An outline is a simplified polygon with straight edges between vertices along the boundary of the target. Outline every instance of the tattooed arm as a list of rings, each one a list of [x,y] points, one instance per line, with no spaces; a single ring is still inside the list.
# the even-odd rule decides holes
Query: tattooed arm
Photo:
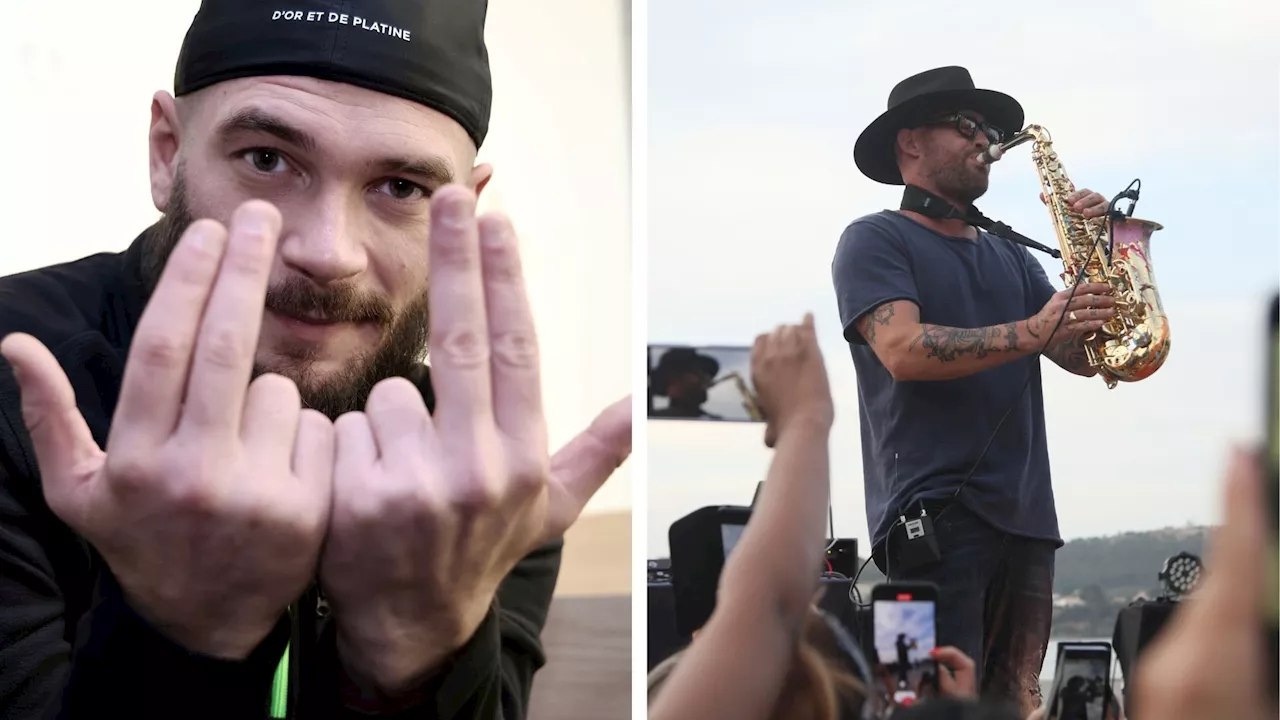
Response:
[[[909,301],[899,300],[880,305],[857,320],[857,329],[894,379],[898,381],[925,381],[948,380],[972,375],[1030,355],[1040,349],[1044,341],[1037,339],[1027,320],[980,328],[957,328],[919,323],[919,306]]]
[[[1052,360],[1061,368],[1071,373],[1084,377],[1091,377],[1097,374],[1096,370],[1090,365],[1083,344],[1083,335],[1076,335],[1060,341],[1056,341],[1045,350],[1044,355]]]

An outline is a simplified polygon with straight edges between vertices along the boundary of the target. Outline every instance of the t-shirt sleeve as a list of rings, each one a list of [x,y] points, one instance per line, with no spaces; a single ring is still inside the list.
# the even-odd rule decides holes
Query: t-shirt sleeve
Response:
[[[865,221],[856,221],[847,227],[840,239],[832,264],[832,277],[845,340],[852,343],[866,344],[855,324],[863,315],[881,305],[896,300],[908,300],[919,305],[917,288],[911,262],[902,238],[883,228]]]

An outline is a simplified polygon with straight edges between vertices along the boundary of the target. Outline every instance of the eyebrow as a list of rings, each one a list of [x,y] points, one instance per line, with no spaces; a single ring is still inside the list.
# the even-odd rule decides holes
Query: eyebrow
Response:
[[[257,133],[266,134],[313,154],[317,151],[319,144],[314,136],[275,115],[258,108],[245,108],[234,113],[217,127],[217,135],[226,141],[235,135],[245,133]],[[372,160],[368,163],[369,167],[382,174],[412,176],[434,187],[454,182],[454,174],[449,164],[442,158],[435,156],[420,157],[389,157]]]
[[[429,187],[434,188],[454,182],[454,175],[448,163],[437,157],[426,157],[417,159],[407,158],[387,158],[369,163],[378,173],[389,175],[404,175],[414,177],[425,182]]]
[[[313,136],[278,117],[257,108],[246,108],[238,111],[222,122],[217,129],[217,135],[225,140],[238,133],[260,133],[270,135],[310,153],[315,152],[318,144]]]

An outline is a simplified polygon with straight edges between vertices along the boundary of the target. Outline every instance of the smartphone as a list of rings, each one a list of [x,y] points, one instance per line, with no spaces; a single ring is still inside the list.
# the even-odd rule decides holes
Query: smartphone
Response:
[[[1280,700],[1280,406],[1278,377],[1280,373],[1280,291],[1271,300],[1269,316],[1265,386],[1266,390],[1265,471],[1267,512],[1269,521],[1268,548],[1263,578],[1266,578],[1265,613],[1268,670],[1267,674],[1270,696],[1273,702]]]
[[[649,345],[647,349],[648,384],[648,419],[742,422],[761,422],[765,420],[759,408],[751,378],[750,366],[751,346],[701,346]]]
[[[938,696],[938,666],[931,654],[936,645],[936,623],[937,587],[930,583],[902,583],[881,583],[872,589],[872,616],[876,662],[877,686],[886,704],[895,707],[908,707],[922,700]]]
[[[1108,642],[1059,642],[1057,662],[1051,691],[1047,706],[1046,720],[1107,720],[1115,714],[1109,711],[1115,701],[1112,694],[1110,672],[1112,664],[1112,648]]]

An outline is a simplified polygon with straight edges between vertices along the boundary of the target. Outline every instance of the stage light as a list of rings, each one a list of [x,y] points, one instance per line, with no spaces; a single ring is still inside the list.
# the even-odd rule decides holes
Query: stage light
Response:
[[[1202,563],[1198,557],[1186,552],[1182,552],[1167,559],[1159,575],[1159,579],[1163,584],[1166,594],[1165,599],[1176,601],[1190,594],[1198,586],[1202,571]]]

